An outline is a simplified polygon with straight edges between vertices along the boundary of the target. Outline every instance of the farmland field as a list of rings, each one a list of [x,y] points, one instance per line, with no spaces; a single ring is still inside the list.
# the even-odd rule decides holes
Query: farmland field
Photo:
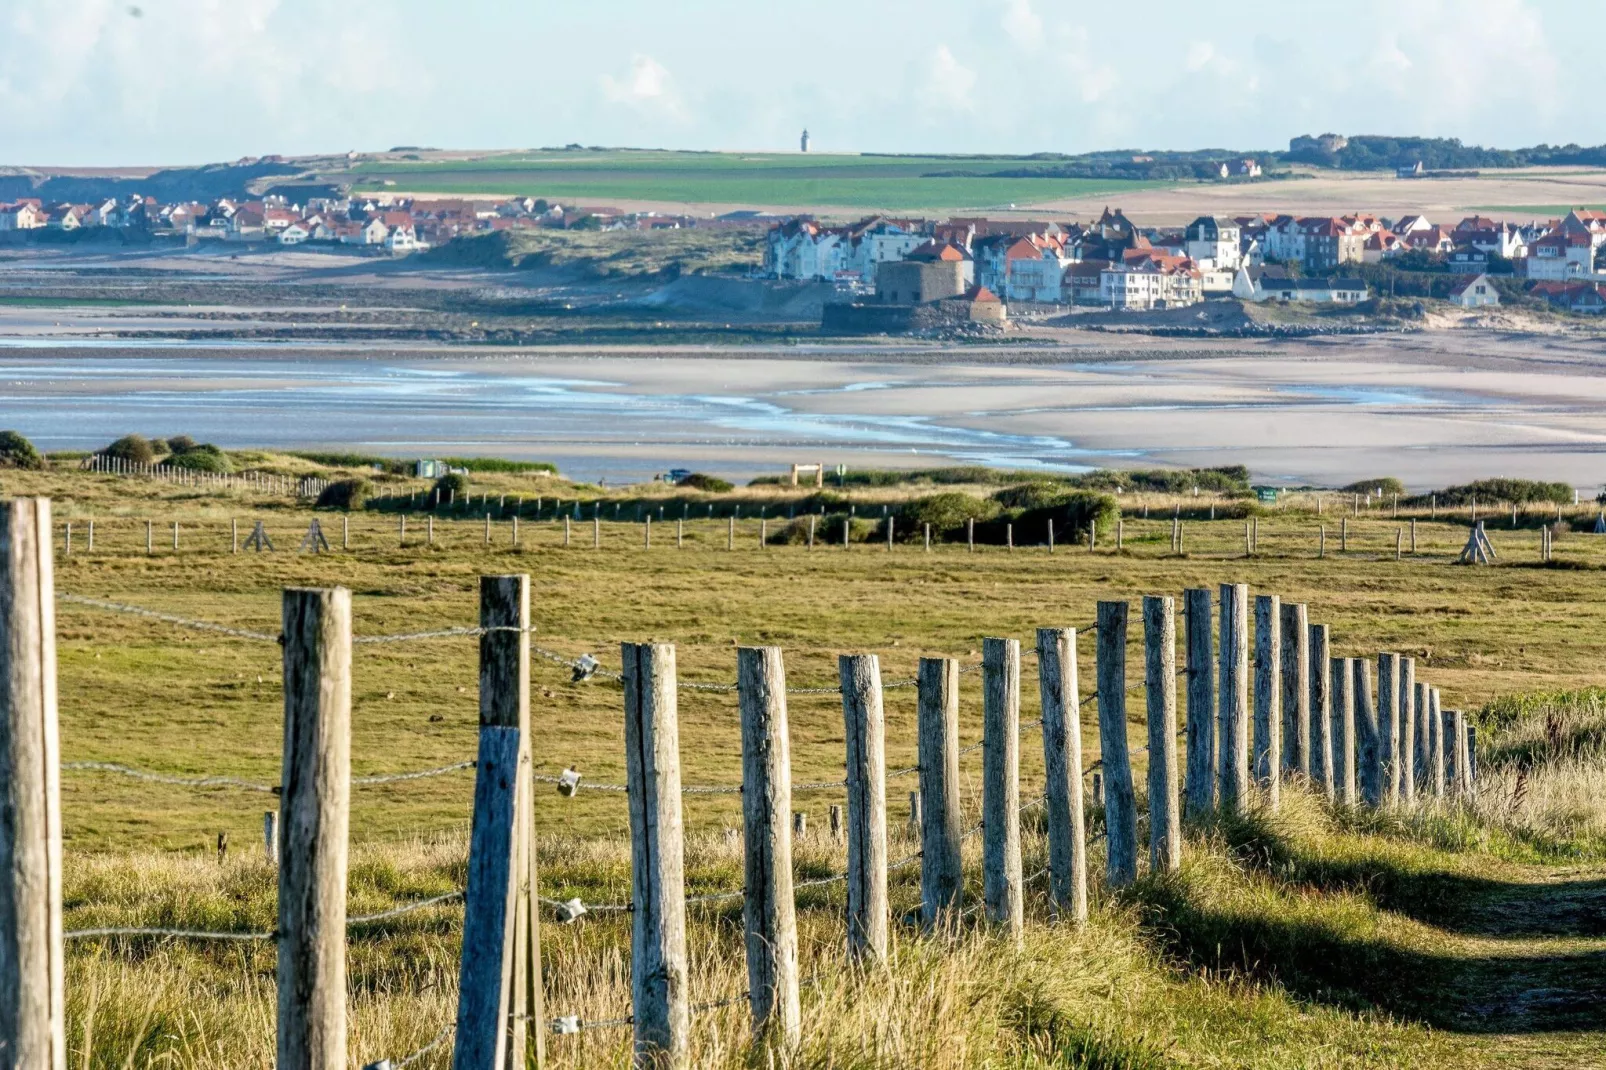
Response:
[[[1032,166],[1050,166],[1051,162],[1005,157],[999,158],[660,152],[646,151],[583,151],[495,155],[465,160],[387,161],[361,164],[345,177],[356,178],[358,190],[379,191],[388,180],[396,189],[414,193],[516,195],[599,204],[642,201],[694,204],[857,208],[917,212],[1001,209],[1053,199],[1100,195],[1166,187],[1172,183],[1050,178],[931,177],[933,173],[960,171],[981,173]]]
[[[396,514],[354,512],[342,551],[342,517],[274,498],[55,470],[5,473],[7,493],[48,493],[56,501],[58,592],[273,634],[282,586],[344,584],[354,591],[354,632],[369,637],[473,624],[478,575],[530,572],[536,648],[617,668],[621,640],[677,642],[682,682],[728,683],[738,643],[782,646],[791,687],[832,685],[839,651],[878,652],[887,682],[910,678],[922,654],[976,662],[983,635],[1015,636],[1030,650],[1035,626],[1088,626],[1097,602],[1234,582],[1310,604],[1312,620],[1332,625],[1335,655],[1410,654],[1450,707],[1477,710],[1498,697],[1606,685],[1606,609],[1597,597],[1606,539],[1564,533],[1554,567],[1538,567],[1539,515],[1491,522],[1498,567],[1455,567],[1466,519],[1418,522],[1418,552],[1394,559],[1402,521],[1375,509],[1351,519],[1345,552],[1331,498],[1322,517],[1301,497],[1258,519],[1259,552],[1246,557],[1243,520],[1188,520],[1184,556],[1170,553],[1170,506],[1201,516],[1199,499],[1127,498],[1123,548],[1048,547],[1023,532],[1016,548],[760,546],[757,507],[784,508],[781,488],[745,490],[733,549],[727,520],[692,520],[678,549],[674,522],[607,521],[593,550],[590,526],[527,518],[514,547],[511,522],[470,509],[410,521],[403,547]],[[806,1047],[792,1066],[887,1067],[1556,1067],[1588,1065],[1601,1048],[1605,944],[1595,927],[1606,869],[1606,825],[1597,802],[1561,802],[1538,766],[1513,790],[1496,719],[1484,719],[1487,788],[1478,805],[1366,816],[1291,790],[1283,810],[1192,827],[1183,872],[1117,894],[1102,886],[1102,849],[1092,849],[1095,909],[1086,929],[1056,926],[1032,883],[1025,944],[1014,950],[978,926],[938,939],[898,929],[893,968],[876,976],[843,963],[840,885],[799,892]],[[264,785],[278,782],[281,694],[275,644],[64,600],[57,607],[63,757],[183,776],[225,775]],[[67,927],[154,925],[245,931],[273,925],[273,876],[259,848],[266,794],[225,786],[197,789],[83,769],[64,774]],[[272,948],[139,938],[73,942],[68,971],[73,1065],[272,1066]],[[356,646],[353,687],[353,773],[367,775],[435,768],[472,757],[477,721],[475,641],[445,637]],[[473,772],[354,789],[352,912],[376,911],[461,888]],[[445,904],[350,936],[353,1065],[418,1049],[452,1020],[461,908]],[[539,791],[536,810],[544,896],[605,904],[630,898],[625,808],[618,793]],[[576,765],[590,784],[624,779],[619,685],[537,657],[531,677],[535,764],[542,775]],[[611,1020],[629,1012],[628,917],[601,914],[545,931],[547,1012]],[[687,784],[735,785],[741,752],[733,694],[687,691],[680,700],[682,770]],[[688,796],[688,892],[718,892],[740,884],[740,859],[720,833],[740,821],[736,795]],[[792,771],[799,782],[840,779],[843,759],[840,699],[799,694],[791,700]],[[692,912],[693,999],[741,991],[740,907]],[[698,1066],[750,1066],[741,1004],[698,1017],[693,1044]],[[601,1030],[549,1041],[558,1067],[628,1066],[629,1030]],[[472,492],[546,499],[592,493],[544,476],[475,474]],[[913,762],[914,691],[887,691],[888,765]],[[823,878],[842,870],[841,846],[816,832],[798,848],[799,876]],[[263,519],[277,552],[230,554],[230,522]],[[894,859],[914,849],[903,828],[907,779],[889,782]],[[978,676],[961,683],[960,742],[980,738]],[[1023,727],[1022,799],[1041,792],[1041,749]],[[1564,709],[1563,732],[1600,732],[1596,701]],[[893,875],[894,918],[917,898],[917,866]],[[316,514],[336,552],[315,556],[294,549]],[[838,794],[820,789],[795,796],[817,830]],[[966,820],[978,806],[980,753],[964,758]],[[1084,762],[1100,753],[1094,706],[1083,706]],[[1031,660],[1023,669],[1022,725],[1038,716]],[[1043,865],[1041,827],[1027,822],[1026,872]],[[1141,679],[1141,624],[1129,629],[1129,679]],[[1144,742],[1142,696],[1128,702],[1129,741]],[[1082,638],[1080,695],[1092,692],[1093,643]],[[875,516],[892,491],[863,490],[860,515]],[[447,1067],[449,1044],[413,1065]],[[221,830],[233,846],[221,865],[212,851]],[[1586,530],[1592,508],[1567,514]]]

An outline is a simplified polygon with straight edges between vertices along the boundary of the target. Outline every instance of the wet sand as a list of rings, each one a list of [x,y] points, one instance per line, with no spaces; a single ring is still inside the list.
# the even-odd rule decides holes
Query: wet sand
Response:
[[[1063,345],[1008,347],[878,346],[530,351],[231,345],[225,350],[166,345],[0,349],[0,424],[32,435],[46,448],[89,448],[128,431],[189,435],[231,446],[335,447],[406,456],[479,452],[554,460],[575,477],[627,482],[679,466],[744,478],[798,461],[908,467],[956,463],[1049,468],[1244,464],[1267,482],[1334,484],[1391,474],[1420,489],[1494,475],[1565,480],[1593,492],[1606,478],[1606,351],[1591,339],[1443,331],[1415,335],[1294,342],[1172,342],[1094,334],[1065,337]]]

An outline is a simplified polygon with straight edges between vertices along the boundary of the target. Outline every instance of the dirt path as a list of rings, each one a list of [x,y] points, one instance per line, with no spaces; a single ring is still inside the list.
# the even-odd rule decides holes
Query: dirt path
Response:
[[[1606,867],[1571,867],[1533,872],[1531,882],[1506,883],[1468,906],[1459,932],[1447,932],[1443,952],[1466,962],[1443,996],[1446,1011],[1438,1026],[1463,1033],[1481,1056],[1494,1056],[1494,1065],[1545,1068],[1606,1067]]]

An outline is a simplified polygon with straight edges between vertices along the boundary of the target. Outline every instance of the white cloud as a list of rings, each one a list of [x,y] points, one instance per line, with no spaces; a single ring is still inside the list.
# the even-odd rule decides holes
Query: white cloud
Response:
[[[1037,50],[1043,43],[1044,27],[1042,20],[1033,9],[1030,0],[1005,0],[1005,7],[1001,22],[1003,28],[1011,40],[1020,47]]]
[[[652,57],[638,53],[633,56],[628,76],[621,80],[605,74],[601,80],[604,95],[608,100],[644,111],[679,120],[684,119],[686,114],[683,100],[668,69]]]
[[[978,77],[974,71],[960,63],[946,44],[939,44],[924,63],[924,74],[919,80],[919,91],[922,105],[929,111],[937,113],[972,112],[976,110],[975,91]]]
[[[1216,55],[1213,43],[1206,41],[1196,41],[1190,44],[1185,60],[1185,67],[1190,72],[1197,72],[1205,68]]]

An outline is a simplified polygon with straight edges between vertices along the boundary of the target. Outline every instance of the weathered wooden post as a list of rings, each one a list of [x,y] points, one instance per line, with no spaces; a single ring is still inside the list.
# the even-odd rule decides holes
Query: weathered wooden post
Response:
[[[1254,711],[1253,773],[1267,805],[1274,810],[1279,806],[1283,752],[1282,729],[1282,679],[1281,605],[1279,595],[1256,596],[1255,612]]]
[[[0,904],[0,1061],[9,1070],[62,1070],[66,1065],[64,958],[62,930],[62,847],[51,515],[49,499],[23,498],[0,502],[0,702]]]
[[[350,592],[340,587],[329,589],[288,589],[283,592],[283,753],[282,782],[283,847],[278,883],[277,1066],[281,1070],[346,1070],[346,911],[350,773]]]
[[[178,521],[174,520],[171,524],[172,550],[176,553],[180,548],[180,526]]]
[[[1425,682],[1415,680],[1413,664],[1413,774],[1416,797],[1427,797],[1432,791],[1432,744],[1430,726],[1430,688]]]
[[[1207,587],[1185,590],[1185,620],[1187,699],[1186,726],[1185,816],[1191,819],[1201,818],[1214,808],[1216,797],[1216,737],[1211,592]]]
[[[1327,625],[1312,623],[1309,627],[1309,674],[1308,679],[1311,764],[1311,777],[1313,784],[1322,789],[1329,801],[1335,798],[1335,783],[1331,730],[1331,699],[1328,676],[1329,648],[1329,630]]]
[[[755,1035],[771,1038],[788,1047],[797,1044],[801,1029],[798,970],[798,949],[792,873],[791,804],[789,737],[782,652],[777,646],[738,649],[738,691],[742,726],[745,853],[744,916],[749,997]]]
[[[935,927],[946,914],[957,918],[963,889],[958,728],[959,663],[955,659],[921,658],[918,667],[918,781],[924,802],[921,832],[921,889],[922,919],[928,927]]]
[[[1243,584],[1223,584],[1220,588],[1220,671],[1218,687],[1218,749],[1219,803],[1225,809],[1238,809],[1247,803],[1249,789],[1248,603],[1248,587]]]
[[[652,518],[649,513],[643,520],[643,535],[644,537],[643,548],[650,550],[651,546],[651,528]]]
[[[1282,661],[1280,669],[1282,689],[1282,763],[1284,772],[1300,774],[1308,778],[1311,774],[1310,719],[1308,678],[1309,674],[1309,635],[1308,606],[1303,603],[1286,603],[1281,606]]]
[[[676,653],[674,645],[624,643],[621,648],[625,714],[625,738],[632,851],[632,996],[635,1054],[638,1065],[675,1070],[689,1065],[689,996],[684,883],[683,825],[679,758]]]
[[[1041,628],[1036,633],[1045,771],[1045,803],[1048,835],[1050,900],[1057,912],[1078,925],[1087,919],[1086,846],[1075,629]]]
[[[1399,676],[1399,656],[1392,653],[1380,653],[1378,657],[1378,676],[1377,691],[1379,743],[1383,799],[1390,804],[1397,799],[1399,788],[1399,773],[1397,748],[1399,736],[1398,722],[1400,713]]]
[[[600,529],[600,515],[594,512],[593,519],[593,549],[600,549],[601,544]]]
[[[975,519],[972,517],[967,519],[967,540],[968,552],[975,553],[975,540],[974,535]]]
[[[1468,720],[1465,723],[1466,752],[1467,752],[1466,772],[1467,792],[1469,797],[1475,797],[1477,793],[1478,777],[1477,726]]]
[[[565,549],[571,546],[571,517],[566,514],[563,518],[564,529],[563,532],[563,545]]]
[[[983,832],[984,900],[988,917],[1018,939],[1024,925],[1024,904],[1019,812],[1019,642],[1013,639],[983,638],[984,745],[983,750]]]
[[[511,575],[480,577],[479,732],[454,1055],[453,1070],[496,1070],[533,1056],[540,1065],[544,1051],[543,1031],[528,1024],[541,1021],[539,919],[531,904],[536,882],[532,819],[533,799],[529,725],[529,576]]]
[[[1355,708],[1353,694],[1353,659],[1332,657],[1330,661],[1330,739],[1332,751],[1331,768],[1335,799],[1340,805],[1353,806],[1356,800]]]
[[[264,811],[263,822],[263,833],[265,857],[270,866],[278,866],[280,859],[280,843],[278,827],[278,811]]]
[[[1443,798],[1446,788],[1445,772],[1446,768],[1446,752],[1440,694],[1439,688],[1429,688],[1429,728],[1431,744],[1431,789],[1435,798]]]
[[[1126,602],[1102,601],[1098,603],[1097,671],[1098,701],[1107,839],[1107,884],[1113,888],[1126,887],[1137,877],[1136,811],[1130,760],[1126,713],[1126,651],[1128,606]]]
[[[1418,552],[1417,547],[1417,521],[1414,516],[1410,521],[1410,552],[1414,555]]]
[[[804,841],[807,836],[807,811],[794,811],[792,815],[792,834],[794,843]]]
[[[1384,797],[1380,731],[1377,709],[1372,695],[1371,666],[1368,658],[1353,659],[1352,674],[1357,744],[1357,775],[1360,801],[1373,808],[1381,807]]]
[[[1151,870],[1160,874],[1180,868],[1182,841],[1176,741],[1177,732],[1175,603],[1171,597],[1145,596],[1143,605],[1145,644],[1145,683],[1147,700],[1148,796],[1150,822],[1149,853]]]
[[[149,520],[146,521],[146,550],[147,554],[153,553],[153,522]]]
[[[886,958],[889,920],[885,752],[883,698],[878,656],[872,655],[842,655],[839,660],[846,752],[848,947],[850,957],[880,962]]]
[[[1415,796],[1415,658],[1403,656],[1399,660],[1399,717],[1397,724],[1396,754],[1398,767],[1397,796],[1402,803],[1411,803]]]

